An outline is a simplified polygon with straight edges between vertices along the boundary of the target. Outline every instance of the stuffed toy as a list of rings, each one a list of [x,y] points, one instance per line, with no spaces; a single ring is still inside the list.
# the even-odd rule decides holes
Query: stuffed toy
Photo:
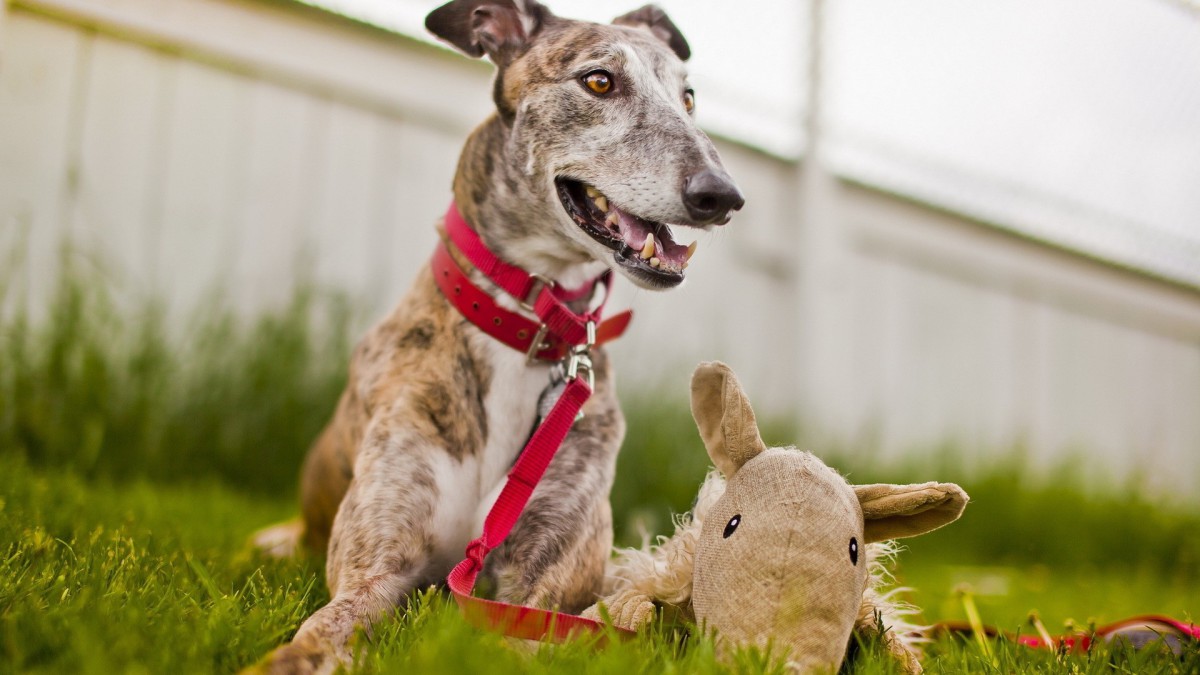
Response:
[[[583,613],[593,619],[605,617],[619,627],[636,630],[652,621],[658,609],[672,610],[714,634],[719,657],[726,658],[735,648],[755,646],[783,659],[796,672],[835,672],[844,660],[853,633],[881,639],[907,673],[922,672],[905,617],[916,610],[895,600],[885,587],[890,578],[884,564],[895,551],[890,539],[922,535],[959,518],[969,498],[959,486],[945,483],[852,485],[812,454],[789,447],[768,448],[761,439],[753,411],[733,372],[721,362],[708,362],[697,367],[691,385],[691,409],[705,447],[716,468],[703,483],[693,510],[677,520],[675,535],[640,549],[619,551],[609,569],[604,599]]]

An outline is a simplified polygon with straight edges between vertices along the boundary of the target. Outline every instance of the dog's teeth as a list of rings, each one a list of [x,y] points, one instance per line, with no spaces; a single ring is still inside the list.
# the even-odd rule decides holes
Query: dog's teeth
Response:
[[[589,185],[585,187],[586,193],[588,197],[594,199],[602,194],[595,188]]]
[[[608,215],[605,222],[609,225],[615,228],[619,223],[620,218],[617,211],[613,210]]]
[[[649,259],[649,264],[653,267],[657,268],[661,266],[661,261],[658,257],[653,257]]]
[[[605,212],[609,211],[607,199],[604,195],[599,195],[593,198],[594,202],[600,211]]]
[[[685,262],[690,260],[695,253],[698,245],[698,241],[694,241],[688,246],[685,259]]]
[[[641,257],[647,260],[651,259],[655,253],[655,241],[652,233],[647,235],[647,237],[641,251]]]

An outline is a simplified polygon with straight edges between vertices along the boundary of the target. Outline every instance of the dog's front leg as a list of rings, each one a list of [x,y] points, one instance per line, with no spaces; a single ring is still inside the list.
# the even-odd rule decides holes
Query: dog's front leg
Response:
[[[354,477],[333,521],[327,564],[327,579],[333,599],[304,622],[291,642],[272,653],[266,663],[271,673],[326,673],[351,660],[350,640],[359,628],[369,631],[373,622],[401,606],[412,589],[431,578],[432,526],[444,486],[439,485],[432,464],[433,453],[440,451],[432,442],[417,435],[386,429],[379,423],[369,430],[355,465]]]
[[[487,574],[495,582],[497,599],[507,602],[575,612],[594,603],[601,588],[606,562],[612,546],[612,518],[609,497],[615,470],[615,458],[624,434],[624,422],[611,389],[611,382],[600,382],[596,393],[584,408],[585,416],[574,425],[534,492],[525,510],[503,545],[488,557]]]

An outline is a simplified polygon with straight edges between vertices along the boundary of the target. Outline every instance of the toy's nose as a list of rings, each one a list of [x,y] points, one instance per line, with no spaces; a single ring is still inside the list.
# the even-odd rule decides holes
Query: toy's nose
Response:
[[[698,222],[706,224],[722,224],[728,221],[730,211],[739,210],[744,204],[744,196],[726,173],[706,169],[686,177],[684,181],[683,200],[689,215]]]

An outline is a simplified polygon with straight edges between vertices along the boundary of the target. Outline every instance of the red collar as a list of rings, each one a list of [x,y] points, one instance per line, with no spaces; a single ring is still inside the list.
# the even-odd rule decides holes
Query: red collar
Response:
[[[494,338],[534,359],[556,362],[567,357],[572,347],[588,345],[590,323],[594,332],[594,344],[602,344],[622,335],[633,315],[628,310],[602,322],[601,315],[607,298],[612,271],[608,271],[576,290],[561,289],[552,281],[525,271],[502,260],[488,248],[466,222],[452,202],[445,216],[445,228],[451,242],[471,264],[503,291],[514,298],[526,312],[536,316],[535,320],[500,307],[492,295],[473,284],[451,255],[446,240],[440,240],[431,261],[433,274],[442,293],[466,319]],[[589,297],[598,283],[605,287],[605,300],[594,310],[580,314],[572,311],[565,303]]]

